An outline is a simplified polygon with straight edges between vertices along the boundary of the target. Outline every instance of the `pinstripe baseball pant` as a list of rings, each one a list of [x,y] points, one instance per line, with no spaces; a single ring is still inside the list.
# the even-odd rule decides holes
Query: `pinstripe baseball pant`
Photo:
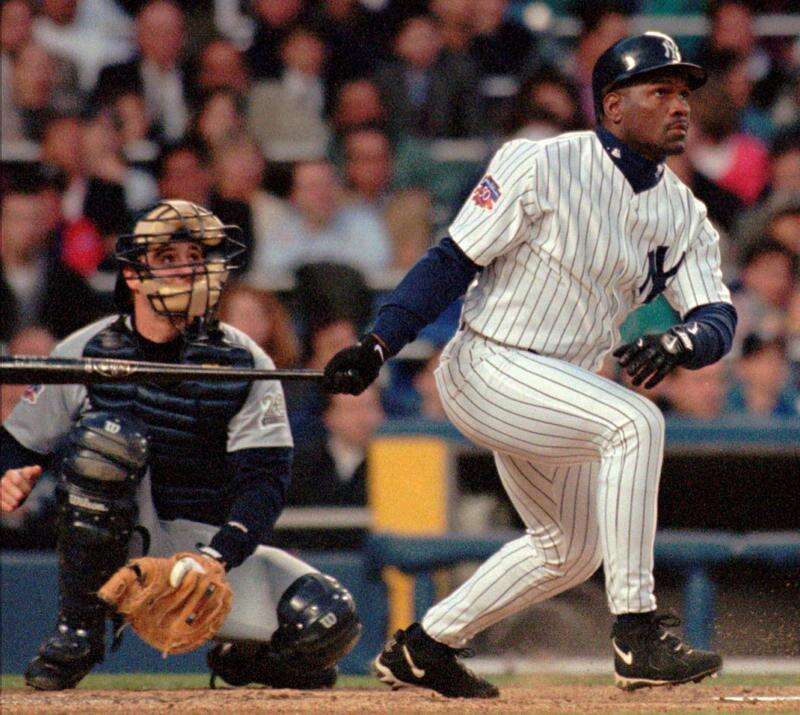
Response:
[[[655,610],[654,583],[652,573],[658,486],[663,455],[664,423],[659,409],[647,399],[611,381],[572,364],[492,342],[468,330],[458,333],[445,349],[435,378],[449,419],[471,440],[493,451],[504,488],[527,527],[525,535],[505,545],[454,592],[427,612],[421,624],[430,636],[453,647],[461,647],[477,633],[505,617],[585,581],[603,562],[609,608],[613,614]]]

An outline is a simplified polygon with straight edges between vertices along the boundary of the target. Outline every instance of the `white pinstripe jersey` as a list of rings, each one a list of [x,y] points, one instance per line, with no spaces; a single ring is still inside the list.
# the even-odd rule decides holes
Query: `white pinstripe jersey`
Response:
[[[491,161],[487,173],[450,226],[450,236],[472,261],[484,267],[467,292],[461,317],[472,330],[499,343],[561,359],[591,370],[599,369],[605,354],[619,341],[619,327],[630,311],[662,290],[670,303],[683,316],[698,305],[730,300],[729,291],[722,282],[717,232],[708,220],[705,207],[667,166],[656,186],[637,194],[607,153],[594,131],[581,131],[541,141],[515,140],[504,144]]]

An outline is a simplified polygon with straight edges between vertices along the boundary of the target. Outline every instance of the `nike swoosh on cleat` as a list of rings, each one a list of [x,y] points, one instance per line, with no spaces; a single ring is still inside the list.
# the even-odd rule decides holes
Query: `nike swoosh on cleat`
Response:
[[[403,645],[402,649],[404,657],[411,670],[411,671],[415,678],[421,679],[425,677],[426,671],[417,667],[413,661],[409,652],[407,646]]]
[[[632,665],[633,661],[633,652],[626,652],[620,649],[616,643],[615,639],[612,639],[612,644],[613,648],[616,653],[622,660],[626,665]]]

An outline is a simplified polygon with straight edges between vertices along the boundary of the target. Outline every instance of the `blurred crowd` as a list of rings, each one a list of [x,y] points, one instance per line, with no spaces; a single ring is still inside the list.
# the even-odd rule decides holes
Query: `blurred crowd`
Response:
[[[650,395],[671,415],[710,420],[727,414],[798,418],[800,378],[800,42],[796,36],[757,35],[757,13],[792,14],[793,0],[629,0],[625,2],[513,2],[496,0],[3,0],[0,21],[2,101],[2,204],[0,286],[0,343],[9,354],[47,354],[57,340],[113,308],[114,241],[138,212],[160,197],[189,199],[242,227],[248,251],[221,305],[221,318],[248,333],[282,366],[318,368],[366,329],[383,292],[440,237],[498,145],[513,137],[539,139],[594,126],[590,81],[593,62],[612,42],[642,28],[641,14],[702,15],[709,21],[707,35],[677,37],[687,57],[707,67],[712,79],[693,99],[694,123],[686,155],[670,158],[670,166],[703,202],[721,235],[724,268],[740,318],[737,342],[731,358],[699,371],[679,370]],[[438,352],[456,326],[457,305],[386,369],[382,382],[359,397],[326,397],[307,384],[286,384],[297,449],[293,504],[363,504],[365,446],[387,418],[444,419],[432,378]],[[558,12],[577,21],[576,37],[554,32]],[[3,388],[3,418],[26,388]],[[646,321],[670,320],[669,310],[655,311]],[[609,365],[608,377],[622,379]]]

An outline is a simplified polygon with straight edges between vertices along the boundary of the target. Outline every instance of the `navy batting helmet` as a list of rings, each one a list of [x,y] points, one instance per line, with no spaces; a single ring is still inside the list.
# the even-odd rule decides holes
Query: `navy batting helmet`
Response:
[[[604,96],[610,91],[633,79],[655,71],[667,69],[672,70],[684,77],[692,89],[697,89],[706,82],[707,74],[703,68],[695,64],[683,61],[677,43],[668,35],[658,32],[647,32],[643,34],[622,39],[610,47],[599,57],[594,66],[592,76],[592,86],[596,115],[598,119],[602,116],[602,104]]]

